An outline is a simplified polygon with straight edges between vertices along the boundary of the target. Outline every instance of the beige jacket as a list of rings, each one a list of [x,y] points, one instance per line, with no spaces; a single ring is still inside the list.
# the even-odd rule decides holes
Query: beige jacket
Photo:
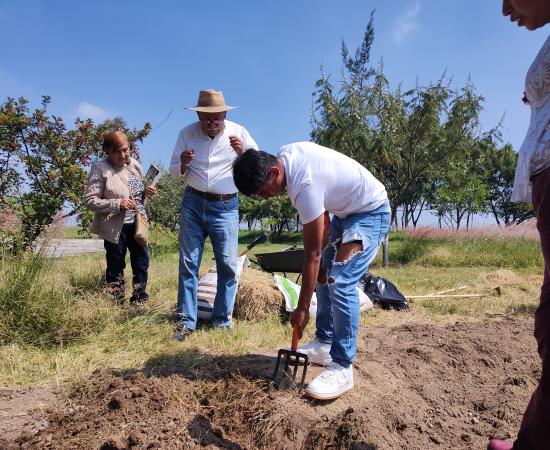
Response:
[[[121,199],[129,198],[130,194],[128,186],[129,169],[125,167],[121,169],[117,169],[105,158],[93,164],[87,184],[84,203],[89,209],[95,212],[95,216],[91,228],[91,232],[112,243],[118,243],[120,234],[124,221],[125,211],[121,211],[120,204]],[[132,157],[129,166],[136,173],[143,177],[141,165]]]

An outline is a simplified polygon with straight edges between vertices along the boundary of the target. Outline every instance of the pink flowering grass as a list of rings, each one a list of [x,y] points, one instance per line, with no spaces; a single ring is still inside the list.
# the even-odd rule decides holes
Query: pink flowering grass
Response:
[[[522,269],[532,267],[538,270],[542,269],[543,263],[539,239],[534,220],[523,224],[507,227],[490,226],[463,230],[440,229],[429,227],[422,227],[391,233],[389,237],[390,264],[417,264],[422,266],[443,267],[482,267]],[[378,259],[375,264],[379,263]]]
[[[425,226],[419,227],[415,229],[410,228],[403,231],[407,237],[420,239],[424,238],[443,239],[466,239],[487,238],[507,240],[508,239],[518,239],[539,240],[539,235],[536,226],[536,219],[531,219],[518,225],[501,226],[495,225],[491,225],[458,230],[447,228],[440,228]]]

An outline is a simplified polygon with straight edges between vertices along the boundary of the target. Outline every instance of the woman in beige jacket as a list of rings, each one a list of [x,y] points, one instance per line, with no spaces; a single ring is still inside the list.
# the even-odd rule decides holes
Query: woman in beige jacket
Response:
[[[126,251],[129,250],[133,276],[133,292],[130,300],[130,304],[144,304],[148,298],[146,290],[149,263],[148,250],[136,242],[134,237],[136,209],[146,217],[143,201],[144,196],[153,197],[157,190],[153,187],[144,188],[142,170],[139,162],[130,157],[130,144],[125,134],[120,131],[107,133],[104,137],[103,148],[107,156],[93,165],[87,185],[85,199],[85,205],[95,213],[91,231],[103,238],[107,261],[106,282],[117,303],[121,304],[124,300],[124,272]]]

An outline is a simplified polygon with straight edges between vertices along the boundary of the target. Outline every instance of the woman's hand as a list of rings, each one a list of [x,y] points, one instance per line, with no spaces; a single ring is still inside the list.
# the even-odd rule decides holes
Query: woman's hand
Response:
[[[125,211],[131,209],[135,209],[136,207],[136,202],[133,200],[129,198],[125,198],[120,200],[120,210]]]
[[[148,186],[145,190],[145,194],[147,198],[151,198],[157,195],[157,188],[153,186]]]

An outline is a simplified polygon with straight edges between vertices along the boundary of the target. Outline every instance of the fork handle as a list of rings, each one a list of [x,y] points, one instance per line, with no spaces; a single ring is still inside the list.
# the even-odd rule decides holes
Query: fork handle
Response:
[[[292,340],[291,350],[293,351],[297,351],[299,339],[299,325],[298,327],[297,325],[293,327]]]

